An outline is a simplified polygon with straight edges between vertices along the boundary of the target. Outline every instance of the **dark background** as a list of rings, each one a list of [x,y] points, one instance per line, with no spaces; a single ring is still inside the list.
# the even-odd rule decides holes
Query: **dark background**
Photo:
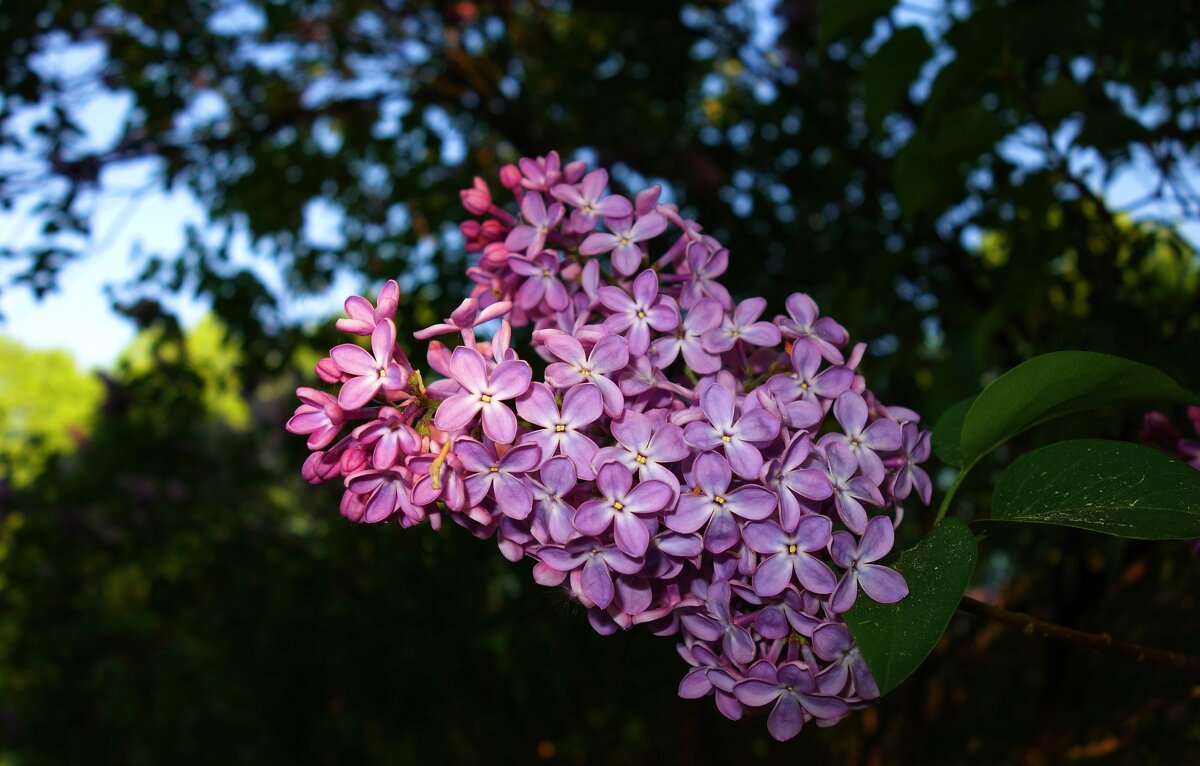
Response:
[[[283,433],[294,386],[312,382],[311,363],[336,340],[331,324],[288,321],[278,293],[230,254],[237,232],[283,271],[288,293],[320,292],[345,273],[370,290],[397,276],[406,295],[397,321],[407,333],[446,313],[466,293],[457,190],[520,156],[556,150],[611,166],[615,187],[631,192],[654,180],[733,252],[728,284],[737,296],[764,295],[778,311],[787,293],[803,289],[871,348],[863,368],[880,398],[935,416],[1009,367],[1043,351],[1074,348],[1112,352],[1161,366],[1188,387],[1200,388],[1200,264],[1193,248],[1200,211],[1200,10],[1193,1],[895,2],[402,2],[263,0],[18,1],[0,8],[0,205],[37,201],[35,245],[0,244],[12,291],[53,292],[89,254],[92,222],[81,200],[105,191],[105,174],[126,163],[153,161],[159,185],[195,194],[221,238],[191,232],[183,252],[145,252],[142,278],[114,291],[116,307],[141,329],[137,351],[105,375],[102,397],[86,426],[70,423],[74,449],[50,451],[31,476],[17,477],[40,447],[8,418],[0,487],[0,764],[323,763],[1183,763],[1200,761],[1200,678],[1033,638],[960,614],[923,669],[875,708],[782,745],[769,740],[763,720],[726,722],[709,703],[676,699],[684,667],[669,641],[636,630],[606,639],[592,633],[581,610],[463,531],[351,526],[337,515],[338,487],[309,488],[298,477],[304,440]],[[1067,529],[1009,527],[985,538],[972,591],[1059,622],[1165,648],[1200,648],[1200,566],[1186,543],[1127,543]],[[1020,449],[1063,436],[1136,437],[1140,408],[1075,417],[1032,432],[978,469],[959,495],[964,518],[987,514],[989,480]],[[130,95],[132,107],[113,141],[97,147],[70,111],[82,88]],[[225,362],[218,368],[165,306],[180,293],[209,303]],[[102,45],[104,65],[85,77],[61,78],[39,65],[39,51],[62,45]],[[309,241],[304,209],[315,198],[344,215],[337,247]],[[909,506],[903,548],[932,524],[931,510]],[[184,119],[190,105],[215,95],[224,110],[212,119]],[[43,391],[35,366],[9,356],[10,372]]]

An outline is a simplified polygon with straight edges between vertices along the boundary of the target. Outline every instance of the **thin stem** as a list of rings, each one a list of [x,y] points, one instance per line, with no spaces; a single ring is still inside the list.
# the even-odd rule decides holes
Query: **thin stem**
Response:
[[[962,482],[972,466],[965,466],[957,475],[953,483],[947,492],[940,505],[934,523],[935,526],[942,521],[948,511],[952,500]]]
[[[965,596],[959,606],[960,610],[981,616],[1018,629],[1027,636],[1035,635],[1081,646],[1125,655],[1139,662],[1146,661],[1166,665],[1200,675],[1200,657],[1164,650],[1145,647],[1137,644],[1116,640],[1106,633],[1089,633],[1048,622],[1026,614],[1005,610]]]

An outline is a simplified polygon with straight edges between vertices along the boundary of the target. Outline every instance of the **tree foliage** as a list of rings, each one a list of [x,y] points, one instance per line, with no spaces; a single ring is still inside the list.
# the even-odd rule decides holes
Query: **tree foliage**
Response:
[[[519,156],[559,149],[613,165],[618,188],[653,179],[732,250],[731,288],[773,302],[798,289],[814,294],[871,348],[865,363],[882,396],[933,417],[1032,356],[1067,349],[1114,354],[1157,367],[1188,389],[1200,388],[1200,266],[1182,225],[1196,223],[1200,15],[1193,0],[949,3],[813,0],[672,2],[191,0],[53,1],[0,11],[0,205],[39,227],[34,240],[0,242],[11,290],[52,291],[96,245],[92,211],[124,173],[142,172],[147,190],[182,189],[197,198],[211,225],[190,232],[180,253],[147,242],[141,275],[119,307],[151,333],[129,355],[81,452],[41,466],[21,431],[22,479],[2,498],[0,680],[4,747],[23,763],[280,761],[526,762],[549,747],[573,763],[778,761],[780,755],[838,762],[1048,762],[1104,756],[1128,763],[1195,761],[1200,735],[1186,707],[1190,680],[955,620],[927,664],[850,730],[811,733],[789,750],[673,699],[673,659],[632,635],[598,646],[580,616],[461,535],[406,535],[352,528],[328,517],[332,499],[300,490],[297,447],[279,436],[297,364],[330,341],[285,312],[288,297],[324,289],[341,273],[367,283],[398,276],[406,296],[397,322],[408,331],[444,315],[465,291],[457,190]],[[1183,544],[1106,540],[1078,530],[991,524],[971,592],[998,594],[1059,621],[1170,647],[1195,645],[1197,566]],[[1065,438],[1131,437],[1137,413],[1111,406],[1031,428],[982,458],[957,495],[965,521],[989,514],[985,485],[1017,451]],[[71,369],[52,365],[0,408],[37,402],[47,433],[94,410]],[[193,293],[212,305],[209,343],[186,340],[158,300],[165,294]],[[241,238],[283,274],[283,295],[237,254]],[[28,357],[5,347],[5,376]],[[970,404],[940,433],[961,434]],[[952,466],[958,441],[937,448]]]

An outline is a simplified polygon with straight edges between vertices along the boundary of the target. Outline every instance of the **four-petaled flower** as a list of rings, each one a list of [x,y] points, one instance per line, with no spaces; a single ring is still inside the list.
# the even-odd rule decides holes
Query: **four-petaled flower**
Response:
[[[497,443],[508,444],[515,440],[517,427],[516,417],[504,402],[522,395],[530,386],[533,371],[528,363],[520,360],[501,361],[489,375],[486,361],[476,349],[460,346],[453,351],[450,363],[455,380],[465,389],[465,393],[454,395],[439,404],[433,423],[443,431],[451,432],[466,429],[481,413],[484,434]]]
[[[546,338],[545,343],[547,350],[562,361],[550,364],[546,370],[546,380],[558,389],[567,388],[583,383],[593,383],[599,389],[603,399],[605,412],[611,417],[619,417],[624,409],[624,398],[617,384],[606,376],[621,371],[627,366],[629,358],[627,345],[624,339],[615,335],[607,335],[600,338],[587,354],[578,340],[568,335],[551,335]]]
[[[663,464],[672,464],[683,460],[689,452],[680,426],[667,422],[659,422],[656,428],[654,421],[642,413],[627,409],[621,418],[612,421],[612,434],[619,446],[603,448],[596,456],[597,464],[614,460],[622,463],[632,470],[637,470],[641,480],[654,479],[669,484],[676,494],[679,489],[678,478]]]
[[[352,378],[343,384],[338,396],[338,405],[347,410],[361,408],[369,402],[382,390],[388,395],[400,392],[408,385],[409,373],[395,358],[396,327],[391,320],[387,319],[377,325],[371,334],[372,353],[354,344],[341,344],[331,350],[330,355],[337,367]]]
[[[849,448],[836,440],[823,448],[828,461],[827,475],[832,488],[836,509],[841,520],[854,534],[862,534],[867,524],[867,513],[861,502],[868,502],[875,505],[883,505],[883,498],[877,486],[867,476],[856,476],[858,469],[857,460]]]
[[[706,389],[700,399],[701,410],[706,420],[689,423],[684,432],[687,443],[701,450],[711,450],[722,448],[729,463],[738,476],[749,479],[757,478],[763,466],[763,456],[756,443],[767,444],[779,435],[780,422],[764,409],[752,409],[738,418],[736,413],[737,405],[735,395],[720,384],[713,384]]]
[[[340,331],[362,336],[370,335],[380,323],[395,316],[399,299],[399,286],[395,280],[389,280],[380,291],[375,307],[363,296],[352,295],[343,303],[348,318],[341,318],[336,321],[336,328]]]
[[[855,604],[859,584],[873,600],[882,603],[896,603],[909,593],[904,577],[894,570],[874,563],[888,554],[894,544],[894,534],[891,520],[885,516],[876,516],[868,522],[860,540],[856,541],[853,535],[846,532],[834,533],[830,547],[830,552],[835,564],[845,571],[830,600],[830,608],[835,612],[841,613],[849,610]]]
[[[757,321],[768,305],[764,298],[750,298],[739,303],[731,314],[726,315],[719,326],[705,333],[702,338],[705,349],[713,353],[721,353],[731,350],[738,341],[755,346],[769,347],[778,345],[781,339],[780,331],[776,325],[768,321]]]
[[[704,299],[695,304],[687,313],[681,325],[676,328],[672,334],[657,339],[652,342],[650,352],[654,366],[663,370],[672,364],[681,352],[687,366],[695,373],[706,374],[715,372],[721,368],[720,358],[704,349],[702,338],[704,334],[718,326],[724,316],[721,306],[716,300]]]
[[[512,271],[527,278],[517,292],[517,305],[527,310],[535,307],[544,300],[547,306],[556,311],[562,311],[568,307],[569,299],[567,292],[559,278],[559,257],[550,251],[544,251],[531,258],[509,257],[508,264]]]
[[[533,383],[525,394],[517,400],[517,412],[521,417],[540,428],[530,431],[521,440],[539,445],[543,459],[561,453],[573,462],[579,477],[590,480],[596,476],[591,463],[598,449],[594,441],[583,432],[586,427],[600,418],[602,411],[602,397],[594,384],[581,384],[568,389],[563,398],[561,409],[557,403],[552,389],[544,383]]]
[[[626,218],[633,213],[633,206],[628,199],[618,195],[603,195],[608,182],[608,172],[603,169],[597,169],[585,175],[577,185],[559,184],[550,189],[550,194],[562,203],[575,207],[571,219],[572,227],[578,231],[590,231],[594,226],[598,216],[614,219]]]
[[[581,243],[579,250],[580,254],[585,256],[596,255],[611,251],[613,267],[619,274],[627,276],[632,274],[638,269],[643,257],[643,250],[639,243],[654,238],[663,232],[668,224],[667,219],[657,212],[651,212],[634,219],[631,215],[620,218],[606,218],[605,222],[611,232],[594,232]]]
[[[633,557],[642,557],[648,548],[650,535],[647,523],[653,523],[652,519],[642,518],[658,513],[672,501],[674,493],[669,485],[657,480],[646,480],[634,485],[632,475],[627,467],[617,462],[608,462],[599,468],[596,478],[596,486],[602,497],[581,504],[574,519],[575,526],[583,534],[593,536],[600,535],[613,525],[616,543],[621,550]]]
[[[753,676],[736,684],[733,691],[738,700],[747,706],[760,707],[775,703],[768,717],[768,732],[779,742],[795,736],[801,729],[808,716],[827,721],[837,720],[849,712],[849,707],[842,699],[821,693],[810,671],[798,663],[785,663],[777,669],[764,661],[752,666],[746,674]]]
[[[552,568],[561,572],[580,572],[580,589],[583,595],[600,609],[606,609],[612,602],[615,594],[612,576],[612,572],[632,575],[639,571],[643,564],[637,557],[631,557],[614,545],[606,545],[598,539],[585,537],[574,540],[565,547],[555,546],[543,546],[538,553],[539,559]]]
[[[520,207],[525,223],[517,225],[510,231],[505,240],[505,247],[511,252],[524,252],[527,256],[532,257],[544,249],[550,230],[557,226],[564,213],[562,206],[556,202],[547,208],[541,194],[533,193],[524,195]]]
[[[674,300],[668,296],[658,296],[659,284],[657,274],[652,270],[645,270],[634,279],[631,292],[633,297],[623,289],[615,286],[604,286],[598,290],[597,295],[602,304],[612,312],[603,325],[606,332],[624,335],[628,343],[629,353],[635,357],[642,357],[649,348],[651,329],[658,332],[665,332],[675,329],[679,323],[679,312]]]
[[[811,593],[824,594],[832,592],[837,584],[837,579],[831,569],[812,554],[829,546],[833,524],[827,517],[815,514],[801,517],[794,532],[788,533],[771,520],[747,524],[742,533],[747,547],[766,557],[759,564],[753,579],[754,590],[760,596],[769,597],[781,593],[792,581],[793,571],[797,582]]]
[[[465,481],[468,502],[477,506],[490,492],[494,496],[497,510],[506,516],[518,520],[526,518],[532,510],[533,496],[532,490],[523,475],[536,469],[541,461],[541,450],[536,444],[518,445],[506,451],[502,457],[497,457],[495,449],[470,439],[460,439],[455,443],[454,450],[465,470],[472,473]]]
[[[741,538],[741,531],[734,516],[751,521],[766,519],[775,509],[778,502],[774,493],[760,486],[749,484],[730,490],[732,474],[728,461],[715,453],[705,452],[695,459],[692,470],[695,491],[681,494],[675,511],[666,515],[664,522],[668,528],[681,533],[692,533],[707,525],[704,534],[705,549],[713,553],[722,553],[737,545]]]
[[[794,339],[795,343],[809,344],[822,356],[833,364],[840,365],[845,361],[840,348],[850,340],[846,330],[834,320],[828,317],[819,317],[819,311],[816,303],[808,294],[796,293],[787,298],[786,305],[789,317],[778,317],[776,321],[784,337]]]
[[[881,451],[888,452],[898,450],[903,442],[899,423],[887,418],[880,418],[867,426],[868,408],[863,396],[853,391],[846,391],[839,396],[834,405],[833,410],[836,418],[844,430],[844,434],[829,433],[821,438],[822,446],[835,442],[844,443],[856,457],[860,470],[875,484],[882,483],[886,468],[877,453]]]
[[[789,531],[794,530],[804,511],[800,499],[811,501],[819,507],[819,502],[832,496],[833,491],[827,474],[815,467],[815,461],[809,461],[812,450],[812,440],[807,434],[799,433],[794,436],[781,457],[770,462],[767,471],[767,483],[775,488],[779,498],[781,527]]]

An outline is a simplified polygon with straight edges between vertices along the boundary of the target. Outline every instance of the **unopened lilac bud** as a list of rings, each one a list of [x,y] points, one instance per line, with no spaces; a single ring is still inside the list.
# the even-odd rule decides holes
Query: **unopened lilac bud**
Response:
[[[521,173],[517,166],[513,164],[507,164],[500,169],[499,176],[502,185],[507,189],[512,190],[519,187],[522,179]]]
[[[355,446],[344,451],[340,460],[340,467],[342,474],[348,475],[367,468],[368,464],[368,458],[365,451],[360,447]]]
[[[473,187],[459,192],[461,202],[466,210],[473,215],[485,215],[492,206],[492,199],[490,191],[484,180],[476,176]]]
[[[316,374],[326,383],[339,383],[342,379],[342,372],[330,356],[320,360],[315,367]]]

